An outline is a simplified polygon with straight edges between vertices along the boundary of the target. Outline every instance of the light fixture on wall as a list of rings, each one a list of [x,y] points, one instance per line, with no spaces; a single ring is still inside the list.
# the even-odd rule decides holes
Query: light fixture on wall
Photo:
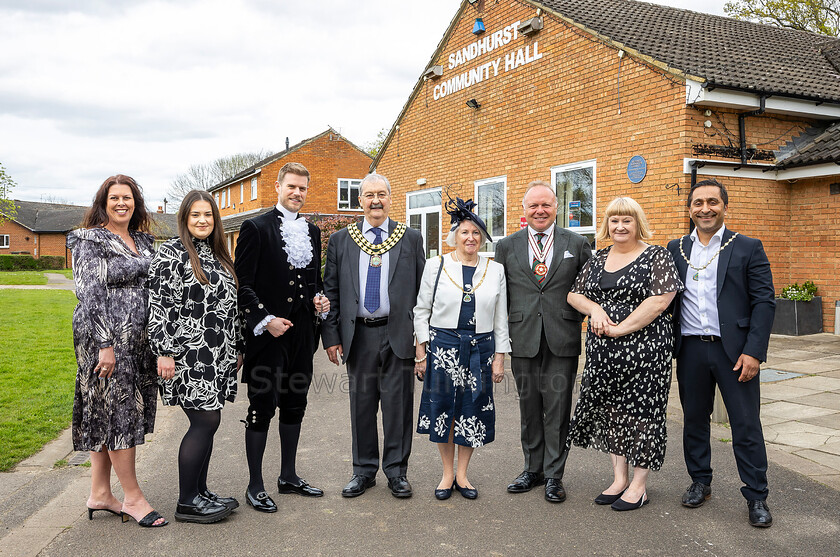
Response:
[[[426,70],[422,76],[426,79],[436,79],[442,76],[443,72],[443,65],[433,65]]]
[[[543,28],[543,20],[539,17],[535,17],[533,18],[522,22],[518,28],[518,32],[524,35],[529,36],[535,34]]]
[[[479,35],[485,32],[486,28],[482,18],[481,17],[477,17],[474,24],[472,31],[473,35]]]
[[[476,110],[481,107],[481,104],[474,98],[472,98],[467,101],[466,102],[466,106],[470,107],[468,108],[476,109]]]

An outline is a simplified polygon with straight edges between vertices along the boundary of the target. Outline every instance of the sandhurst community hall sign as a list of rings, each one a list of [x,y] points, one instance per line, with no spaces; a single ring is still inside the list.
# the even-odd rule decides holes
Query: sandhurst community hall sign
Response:
[[[433,90],[433,99],[437,100],[470,87],[485,80],[498,76],[501,71],[508,72],[540,59],[544,56],[539,52],[537,40],[532,43],[465,71],[435,86]],[[521,37],[518,31],[521,22],[517,21],[499,30],[489,34],[448,55],[448,69],[453,70],[474,60],[484,54],[497,51]]]

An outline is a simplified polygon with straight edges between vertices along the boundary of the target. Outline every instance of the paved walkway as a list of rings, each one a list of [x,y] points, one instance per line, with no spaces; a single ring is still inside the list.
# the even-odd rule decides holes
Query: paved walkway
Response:
[[[701,509],[684,509],[678,501],[688,482],[682,460],[680,412],[677,399],[670,400],[668,452],[662,470],[651,474],[648,493],[651,503],[635,513],[615,513],[591,501],[611,480],[607,457],[593,450],[573,449],[564,479],[570,498],[561,505],[547,504],[539,491],[518,495],[507,494],[504,486],[522,469],[517,400],[511,375],[497,387],[497,440],[475,452],[470,476],[480,493],[478,501],[466,501],[456,493],[450,501],[438,502],[431,495],[441,472],[435,445],[415,435],[409,475],[416,493],[412,499],[399,501],[390,496],[381,472],[377,486],[358,499],[344,499],[339,495],[351,472],[346,374],[328,362],[321,350],[316,357],[316,373],[298,458],[298,473],[326,491],[325,498],[313,500],[291,495],[275,497],[281,511],[274,515],[262,515],[245,506],[241,498],[247,479],[241,422],[248,404],[243,394],[224,410],[210,472],[211,489],[239,497],[244,506],[224,521],[208,527],[174,522],[162,530],[146,530],[107,515],[87,521],[84,506],[89,487],[89,468],[79,467],[51,468],[53,463],[71,453],[68,432],[10,473],[0,474],[0,555],[159,555],[212,554],[403,555],[522,555],[612,555],[642,553],[652,555],[836,555],[840,529],[840,451],[840,337],[825,334],[799,338],[774,336],[762,375],[765,380],[781,377],[772,370],[803,374],[762,384],[762,415],[770,460],[770,504],[776,523],[768,531],[749,527],[726,426],[713,427],[713,463],[716,471],[713,498]],[[138,476],[150,501],[171,521],[177,494],[177,449],[187,422],[178,408],[159,407],[156,431],[138,451]],[[279,447],[273,435],[265,459],[266,485],[274,497],[273,481],[279,470]]]
[[[75,290],[75,284],[73,279],[66,278],[63,274],[57,273],[44,272],[43,274],[47,279],[47,285],[0,285],[0,289],[50,289],[71,290]]]

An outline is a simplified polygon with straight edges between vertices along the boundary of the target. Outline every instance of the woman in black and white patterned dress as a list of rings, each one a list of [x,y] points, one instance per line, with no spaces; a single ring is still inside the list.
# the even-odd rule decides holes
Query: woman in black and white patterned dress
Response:
[[[73,314],[73,338],[78,365],[72,421],[72,436],[75,451],[91,451],[91,491],[87,504],[90,519],[96,510],[134,517],[142,527],[155,527],[169,524],[149,504],[138,484],[135,471],[135,446],[144,443],[144,435],[153,432],[157,397],[154,362],[145,333],[147,317],[147,278],[154,238],[148,232],[149,220],[140,188],[131,177],[116,174],[105,180],[96,193],[93,204],[85,216],[81,228],[67,234],[67,246],[72,252],[74,276],[78,303]],[[122,504],[111,492],[111,470],[112,466],[125,493]]]
[[[612,239],[614,245],[598,251],[583,267],[568,297],[569,303],[589,318],[586,346],[586,360],[580,395],[570,427],[569,442],[582,447],[593,447],[610,454],[615,481],[594,500],[599,504],[611,504],[612,508],[619,511],[637,509],[647,503],[646,484],[649,470],[659,470],[663,464],[666,442],[666,407],[671,378],[671,364],[674,340],[672,318],[667,309],[676,293],[684,289],[670,254],[665,248],[644,243],[651,236],[644,213],[638,203],[628,197],[619,197],[608,205],[597,235],[597,241]],[[634,468],[632,483],[629,478],[628,464]]]
[[[179,497],[175,518],[182,521],[208,523],[224,519],[239,504],[233,497],[222,497],[208,490],[207,477],[214,435],[220,424],[222,408],[225,402],[234,400],[237,388],[236,377],[241,361],[241,337],[238,326],[236,289],[237,285],[232,260],[226,247],[220,215],[211,195],[204,191],[192,190],[183,199],[178,215],[179,237],[166,241],[157,251],[150,267],[149,323],[148,330],[152,350],[158,358],[158,373],[161,377],[161,394],[164,405],[181,405],[190,423],[179,450]]]

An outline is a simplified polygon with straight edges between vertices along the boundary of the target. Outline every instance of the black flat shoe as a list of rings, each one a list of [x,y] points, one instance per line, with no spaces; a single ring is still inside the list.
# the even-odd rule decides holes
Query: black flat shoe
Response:
[[[396,476],[398,477],[388,478],[388,484],[393,496],[399,498],[407,498],[412,496],[413,492],[410,484],[405,476]]]
[[[232,510],[238,508],[239,504],[238,500],[232,497],[222,497],[211,491],[207,490],[199,494],[210,500],[221,504],[226,506]]]
[[[181,522],[188,522],[206,524],[217,522],[225,518],[232,512],[231,508],[223,504],[207,498],[199,494],[193,498],[193,500],[185,504],[179,502],[176,507],[176,511],[174,515],[175,519]]]
[[[294,493],[307,497],[320,497],[324,494],[321,489],[311,486],[304,479],[300,478],[298,484],[296,485],[290,482],[287,482],[278,477],[277,484],[279,493],[284,494]]]
[[[157,511],[153,510],[140,520],[137,521],[138,525],[145,528],[158,527],[162,527],[167,525],[170,523],[160,515]],[[137,520],[132,516],[122,510],[120,514],[123,523],[125,523],[132,519]],[[155,523],[162,518],[164,522]]]
[[[548,502],[555,503],[560,503],[566,500],[566,493],[561,480],[553,478],[546,479],[545,494],[545,498]]]
[[[685,492],[682,497],[681,502],[683,506],[691,508],[697,508],[704,504],[711,496],[711,487],[700,482],[694,481]]]
[[[636,510],[649,503],[649,500],[646,496],[646,491],[638,501],[634,503],[626,501],[620,498],[611,504],[611,508],[616,511],[625,511]]]
[[[545,484],[545,479],[543,475],[526,471],[523,471],[512,483],[507,486],[507,491],[511,493],[522,493],[530,491],[533,487]]]
[[[256,510],[260,512],[269,513],[277,512],[277,507],[275,503],[268,495],[265,491],[261,491],[254,496],[246,489],[245,496],[247,504],[251,506]]]
[[[610,505],[620,499],[623,494],[626,490],[626,487],[622,492],[612,495],[602,493],[595,498],[594,502],[599,505]]]
[[[342,496],[348,498],[356,497],[363,494],[367,489],[376,485],[375,477],[369,477],[361,475],[353,475],[350,481],[342,491]]]
[[[110,513],[117,516],[120,516],[120,513],[107,508],[92,508],[88,507],[87,510],[88,510],[88,514],[89,520],[93,520],[93,513],[98,511],[102,511]]]
[[[766,528],[772,526],[773,519],[765,500],[752,500],[748,501],[749,517],[749,521],[752,526],[762,528]]]
[[[472,500],[476,499],[478,495],[477,489],[471,488],[462,487],[458,485],[457,481],[455,481],[454,486],[464,498]]]
[[[445,500],[451,497],[452,493],[455,488],[455,483],[453,482],[452,486],[447,489],[435,489],[434,492],[435,498],[439,500]]]

